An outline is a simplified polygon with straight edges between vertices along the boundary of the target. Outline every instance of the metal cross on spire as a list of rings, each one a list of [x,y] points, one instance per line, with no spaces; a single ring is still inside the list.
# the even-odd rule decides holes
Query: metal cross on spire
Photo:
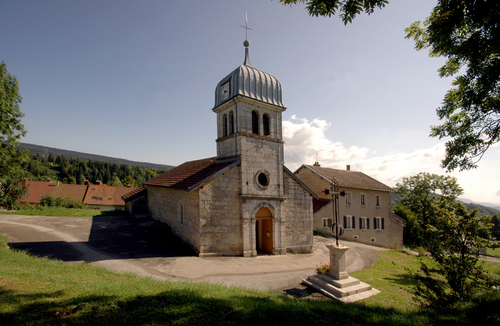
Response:
[[[246,30],[246,40],[248,40],[248,34],[247,36],[248,30],[253,30],[247,26],[248,24],[247,14],[246,12],[246,17],[245,26],[241,25],[239,26],[245,28]]]

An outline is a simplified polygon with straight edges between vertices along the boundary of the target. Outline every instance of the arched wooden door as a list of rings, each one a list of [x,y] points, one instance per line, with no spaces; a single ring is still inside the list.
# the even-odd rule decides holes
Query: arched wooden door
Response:
[[[262,251],[268,253],[273,253],[273,218],[272,213],[269,208],[265,207],[261,207],[256,214],[256,246],[258,251]]]

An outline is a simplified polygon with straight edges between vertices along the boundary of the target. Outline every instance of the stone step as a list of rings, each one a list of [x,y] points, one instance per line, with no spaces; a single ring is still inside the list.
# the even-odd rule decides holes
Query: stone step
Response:
[[[361,282],[355,278],[349,277],[345,283],[352,284],[351,286],[337,287],[332,281],[338,282],[339,280],[325,278],[324,275],[312,275],[302,281],[302,283],[315,289],[319,292],[328,297],[346,302],[352,302],[363,299],[375,294],[380,293],[380,291],[373,289],[371,285]]]
[[[348,276],[348,278],[340,280],[336,279],[329,275],[321,274],[316,274],[309,277],[319,278],[326,282],[330,283],[334,285],[339,288],[344,288],[360,284],[359,280],[350,276]]]

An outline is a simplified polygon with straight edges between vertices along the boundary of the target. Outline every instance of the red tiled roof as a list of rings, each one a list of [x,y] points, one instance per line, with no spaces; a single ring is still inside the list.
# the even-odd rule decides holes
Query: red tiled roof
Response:
[[[167,187],[184,190],[188,190],[194,186],[197,185],[204,180],[212,176],[221,170],[236,162],[237,160],[218,162],[214,156],[213,158],[209,158],[200,160],[187,162],[180,165],[144,183],[145,186],[154,186]]]
[[[63,197],[73,197],[75,201],[85,204],[90,205],[124,206],[126,202],[120,197],[138,188],[119,187],[96,185],[78,185],[58,183],[52,183],[48,181],[27,181],[28,191],[27,195],[20,200],[20,203],[26,203],[39,204],[42,198],[47,195],[50,194],[56,198]]]
[[[138,188],[120,187],[101,185],[89,185],[83,203],[87,205],[95,205],[118,206],[124,206],[125,202],[123,201],[122,196]]]
[[[318,198],[320,199],[313,198],[313,212],[314,214],[322,208],[327,205],[331,202],[331,199]]]
[[[134,190],[128,192],[122,196],[122,199],[125,201],[136,197],[142,195],[143,192],[146,192],[147,188],[143,185],[142,185],[138,188],[133,188]]]
[[[365,189],[391,192],[393,189],[371,177],[361,172],[357,171],[345,170],[328,168],[308,165],[304,165],[303,167],[309,168],[324,177],[331,181],[335,178],[338,180],[340,187]]]
[[[28,191],[25,197],[20,200],[20,203],[26,203],[39,204],[41,199],[45,196],[49,194],[55,197],[73,197],[76,202],[82,202],[86,191],[87,187],[86,185],[79,185],[56,183],[52,183],[49,181],[27,181]]]

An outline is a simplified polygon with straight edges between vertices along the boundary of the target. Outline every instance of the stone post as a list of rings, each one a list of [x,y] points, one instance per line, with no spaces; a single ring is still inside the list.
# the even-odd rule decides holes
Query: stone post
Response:
[[[349,247],[339,244],[339,246],[333,243],[325,245],[330,251],[330,270],[329,275],[338,280],[347,279],[349,276],[346,270],[346,253]]]

